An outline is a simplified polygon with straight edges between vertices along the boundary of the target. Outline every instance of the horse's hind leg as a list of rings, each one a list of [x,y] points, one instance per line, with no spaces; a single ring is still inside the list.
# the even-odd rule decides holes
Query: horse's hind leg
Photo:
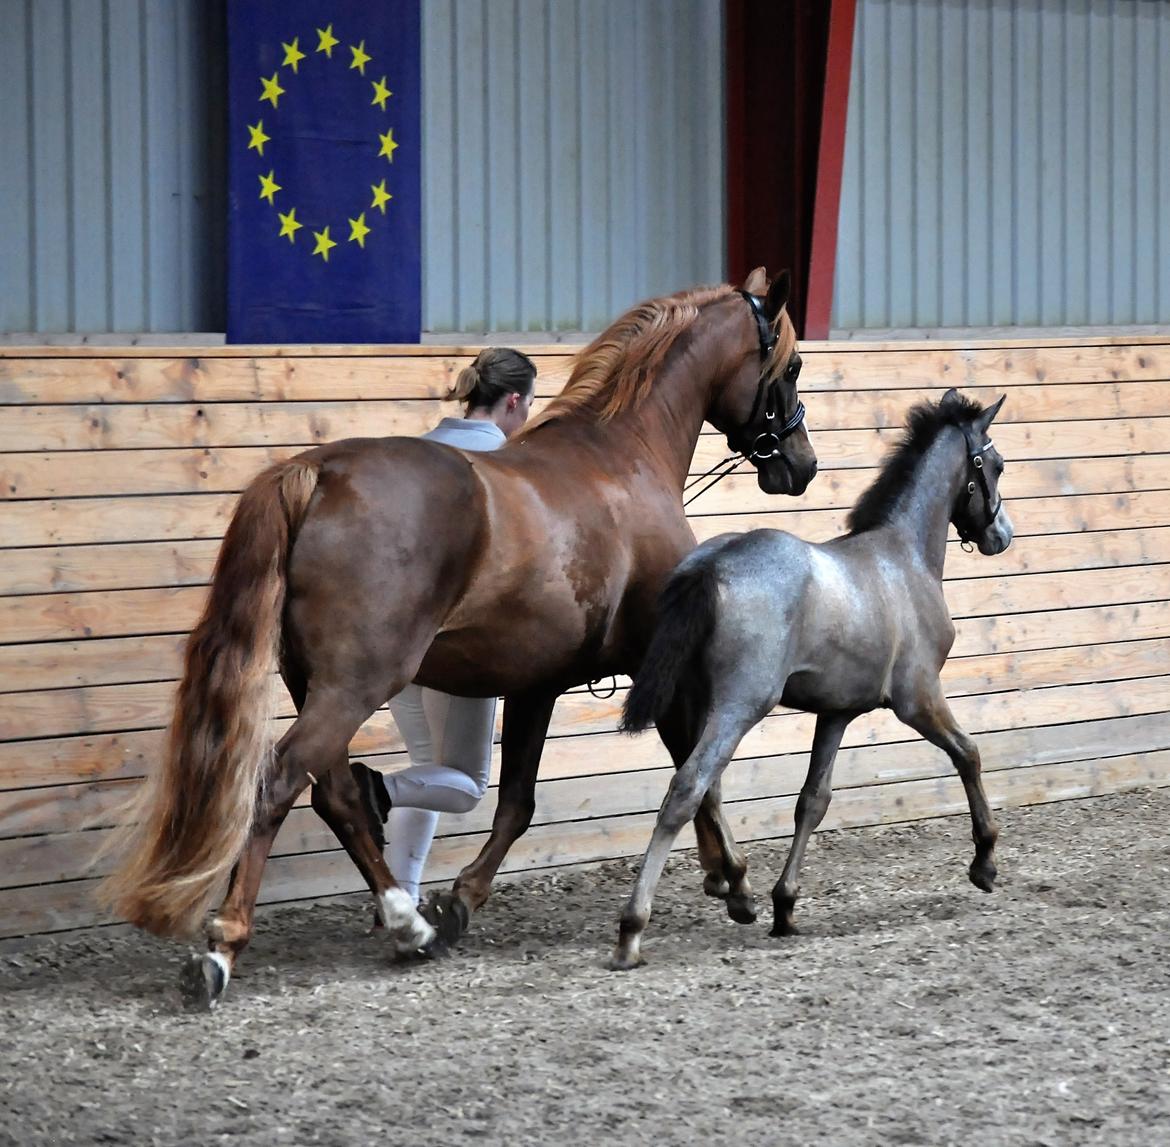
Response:
[[[649,920],[653,895],[665,865],[672,843],[685,823],[694,818],[710,786],[725,768],[741,739],[759,718],[760,711],[738,707],[733,710],[712,713],[693,753],[672,778],[630,897],[621,917],[618,942],[609,966],[614,970],[625,970],[636,967],[643,962],[640,955],[641,937]]]
[[[753,894],[747,876],[747,860],[726,822],[721,805],[720,779],[716,777],[707,790],[694,821],[700,861],[705,873],[703,888],[707,894],[725,901],[729,917],[738,923],[749,924],[756,920],[756,912]],[[684,764],[694,748],[698,733],[695,719],[677,704],[657,725],[660,736],[671,755],[676,769]]]
[[[810,837],[822,820],[830,804],[832,771],[836,755],[847,725],[857,713],[822,713],[817,720],[808,772],[796,805],[794,838],[782,875],[773,889],[774,923],[770,935],[777,936],[795,934],[798,930],[793,921],[793,910],[799,889],[798,884],[799,872]]]
[[[972,883],[985,892],[991,892],[997,875],[994,853],[999,831],[981,782],[981,758],[976,744],[958,725],[938,683],[934,682],[924,698],[916,698],[912,706],[895,709],[898,718],[948,754],[962,781],[969,804],[975,848],[975,856],[969,868],[969,876]]]
[[[276,764],[257,813],[251,836],[231,876],[227,897],[208,925],[209,951],[193,959],[185,971],[182,988],[190,1003],[213,1008],[225,990],[236,960],[252,936],[255,906],[265,864],[275,836],[296,799],[310,781],[325,776],[331,767],[335,772],[344,764],[349,741],[377,705],[334,689],[311,690],[301,713],[276,748]],[[392,938],[404,941],[417,935],[416,947],[429,942],[432,932],[410,904],[409,914],[395,903],[391,905],[396,930]],[[384,894],[397,889],[383,859],[372,864],[375,895],[384,900]],[[370,836],[363,816],[352,830]],[[368,848],[377,851],[371,837]]]

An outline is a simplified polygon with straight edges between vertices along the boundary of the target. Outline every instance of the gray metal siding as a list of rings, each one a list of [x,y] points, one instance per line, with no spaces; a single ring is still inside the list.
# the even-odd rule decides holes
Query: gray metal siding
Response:
[[[833,319],[835,329],[1146,324],[1170,321],[1170,3],[1149,0],[859,0],[845,148]]]
[[[224,201],[222,143],[224,124],[224,44],[222,3],[206,0],[0,0],[0,198],[5,214],[0,231],[0,331],[75,332],[209,331],[223,329]]]
[[[640,297],[724,276],[722,16],[717,0],[424,0],[424,328],[439,331],[598,329]],[[0,204],[0,332],[181,332],[224,329],[224,0],[0,0]]]
[[[714,0],[429,0],[423,6],[424,86],[424,324],[433,332],[597,330],[639,298],[724,277],[722,5]]]

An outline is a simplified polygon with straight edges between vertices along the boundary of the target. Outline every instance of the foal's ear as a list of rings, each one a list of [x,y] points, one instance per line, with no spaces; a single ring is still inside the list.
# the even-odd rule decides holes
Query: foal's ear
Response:
[[[766,267],[760,266],[750,272],[742,287],[750,294],[760,296],[764,294],[767,288]]]
[[[1002,406],[1006,398],[1006,394],[1004,394],[992,405],[984,410],[975,421],[975,425],[980,432],[986,433]]]
[[[784,269],[778,274],[769,287],[764,308],[765,315],[770,322],[774,322],[782,309],[786,306],[790,293],[790,277],[788,269]]]

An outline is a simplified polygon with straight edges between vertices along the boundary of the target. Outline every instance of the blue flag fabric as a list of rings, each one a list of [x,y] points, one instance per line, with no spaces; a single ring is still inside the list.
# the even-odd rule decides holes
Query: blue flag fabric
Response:
[[[421,328],[420,175],[420,0],[233,0],[229,5],[229,169],[228,342],[418,342]]]

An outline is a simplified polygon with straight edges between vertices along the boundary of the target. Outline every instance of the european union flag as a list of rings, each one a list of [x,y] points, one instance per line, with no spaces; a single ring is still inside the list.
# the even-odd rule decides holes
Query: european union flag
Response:
[[[229,5],[229,175],[228,342],[418,342],[421,324],[420,187],[420,21],[418,0],[233,0]]]

